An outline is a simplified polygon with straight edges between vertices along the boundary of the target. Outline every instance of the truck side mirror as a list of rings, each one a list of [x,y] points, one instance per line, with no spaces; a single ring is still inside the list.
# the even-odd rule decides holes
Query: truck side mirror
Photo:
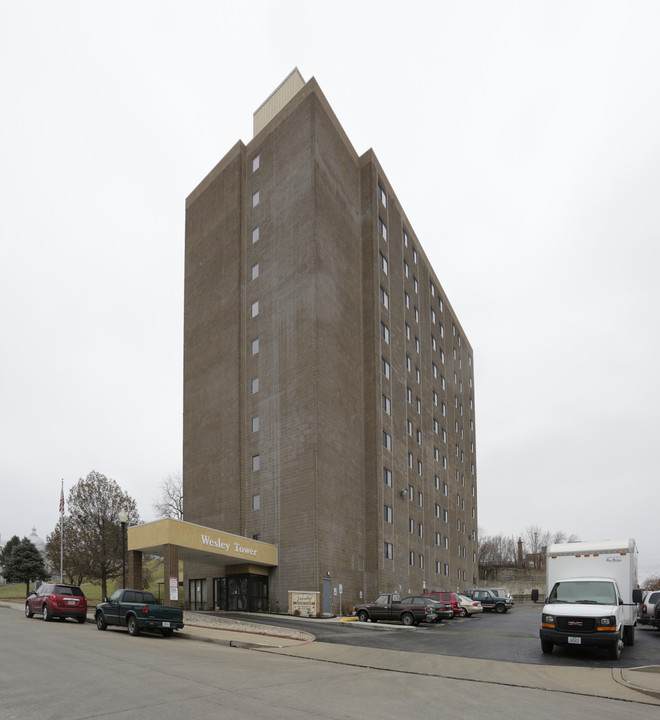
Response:
[[[643,598],[641,589],[633,589],[632,594],[632,599],[633,603],[641,603]]]

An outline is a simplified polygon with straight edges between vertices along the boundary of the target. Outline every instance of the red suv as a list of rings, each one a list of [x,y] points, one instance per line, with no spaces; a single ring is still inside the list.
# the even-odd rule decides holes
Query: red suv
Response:
[[[35,613],[42,614],[43,620],[48,621],[55,617],[62,618],[76,618],[79,623],[85,623],[87,614],[87,601],[83,592],[78,586],[50,583],[43,583],[39,588],[31,592],[26,600],[25,609],[26,617],[31,618]]]
[[[422,594],[422,596],[431,598],[435,600],[451,604],[452,609],[454,616],[459,616],[461,613],[461,607],[458,595],[452,592],[427,592]]]

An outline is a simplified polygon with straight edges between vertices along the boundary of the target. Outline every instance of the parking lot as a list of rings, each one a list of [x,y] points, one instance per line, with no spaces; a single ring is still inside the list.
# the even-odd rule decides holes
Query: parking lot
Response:
[[[540,603],[536,605],[517,605],[507,613],[497,614],[488,612],[466,619],[457,618],[437,624],[423,624],[408,629],[399,623],[361,623],[357,621],[333,622],[322,620],[251,614],[249,621],[298,628],[303,624],[305,630],[314,634],[319,642],[336,643],[357,646],[462,657],[555,666],[578,665],[582,667],[615,667],[624,668],[660,664],[660,631],[644,626],[636,627],[635,646],[626,646],[619,661],[611,661],[603,650],[573,647],[555,648],[553,655],[543,655],[540,648],[539,631],[542,607]],[[248,620],[244,613],[222,614],[240,620]]]

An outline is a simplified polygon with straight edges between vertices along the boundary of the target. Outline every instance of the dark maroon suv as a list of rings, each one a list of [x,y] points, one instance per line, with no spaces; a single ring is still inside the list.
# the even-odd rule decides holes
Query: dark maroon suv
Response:
[[[422,596],[429,597],[434,600],[451,604],[452,610],[455,617],[461,614],[461,608],[459,599],[457,594],[452,592],[438,591],[428,592],[422,593]]]
[[[87,614],[87,601],[82,590],[77,586],[54,583],[42,583],[39,588],[31,592],[26,600],[25,609],[25,616],[31,618],[35,614],[42,614],[43,620],[48,621],[55,617],[60,618],[75,618],[80,623],[85,623]]]

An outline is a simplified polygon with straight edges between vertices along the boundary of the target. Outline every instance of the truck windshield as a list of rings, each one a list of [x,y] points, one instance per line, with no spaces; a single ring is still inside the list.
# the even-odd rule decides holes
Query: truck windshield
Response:
[[[555,584],[548,599],[548,603],[574,603],[597,604],[613,605],[618,603],[615,588],[613,583],[604,581],[582,581],[577,581],[559,582]]]

